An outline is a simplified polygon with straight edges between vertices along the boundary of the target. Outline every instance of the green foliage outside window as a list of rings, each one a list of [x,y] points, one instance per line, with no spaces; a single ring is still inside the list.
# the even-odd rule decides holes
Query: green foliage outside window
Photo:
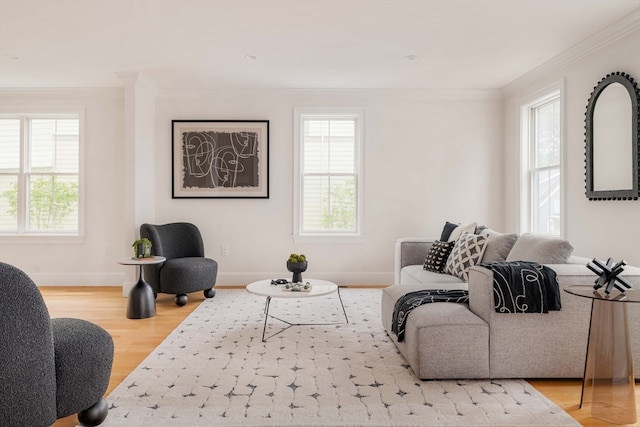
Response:
[[[330,192],[330,209],[324,213],[322,221],[325,229],[330,230],[354,230],[356,221],[355,206],[355,187],[353,178],[348,178],[340,185],[332,185]]]
[[[54,176],[47,177],[37,177],[32,179],[30,184],[28,205],[29,207],[29,229],[34,230],[61,229],[65,228],[65,222],[71,213],[77,210],[78,194],[78,185],[74,182],[63,181]],[[17,218],[18,206],[18,188],[17,183],[13,183],[12,188],[1,194],[1,196],[7,199],[9,207],[7,213]]]

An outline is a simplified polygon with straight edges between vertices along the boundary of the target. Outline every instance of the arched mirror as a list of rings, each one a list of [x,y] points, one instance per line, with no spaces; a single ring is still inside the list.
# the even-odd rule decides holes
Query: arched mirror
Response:
[[[589,99],[586,112],[586,195],[591,200],[634,200],[639,197],[640,179],[639,175],[640,161],[640,138],[638,133],[640,117],[638,107],[640,96],[636,82],[628,74],[617,72],[604,77],[594,89]]]

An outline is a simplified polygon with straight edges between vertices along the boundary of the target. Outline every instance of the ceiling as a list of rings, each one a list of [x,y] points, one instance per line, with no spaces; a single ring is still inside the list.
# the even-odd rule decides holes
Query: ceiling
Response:
[[[277,88],[395,88],[498,89],[593,34],[640,8],[640,0],[237,0],[51,0],[0,0],[0,87],[123,87],[118,72],[141,72],[160,89]]]

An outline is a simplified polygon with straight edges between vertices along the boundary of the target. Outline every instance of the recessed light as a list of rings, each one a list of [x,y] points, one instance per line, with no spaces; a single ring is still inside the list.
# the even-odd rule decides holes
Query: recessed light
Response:
[[[248,54],[243,57],[248,60],[256,60],[257,58],[257,56]]]
[[[410,61],[416,60],[418,57],[417,55],[411,54],[406,56],[405,55],[405,59],[406,59]]]

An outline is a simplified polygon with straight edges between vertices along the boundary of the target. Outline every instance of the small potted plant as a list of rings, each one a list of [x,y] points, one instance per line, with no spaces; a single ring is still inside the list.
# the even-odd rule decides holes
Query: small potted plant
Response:
[[[137,259],[143,258],[147,258],[151,257],[151,249],[152,245],[151,241],[147,238],[141,238],[133,242],[132,246],[134,250],[134,258]]]
[[[302,283],[302,272],[306,271],[308,264],[305,254],[298,254],[292,253],[286,263],[288,271],[293,272],[292,283]]]

